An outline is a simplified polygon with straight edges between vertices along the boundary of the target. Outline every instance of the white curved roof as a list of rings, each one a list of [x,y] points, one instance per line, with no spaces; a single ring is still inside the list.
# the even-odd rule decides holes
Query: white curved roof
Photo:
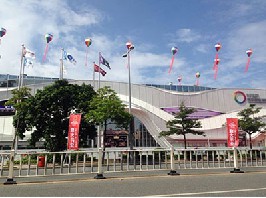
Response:
[[[237,112],[249,106],[249,101],[253,101],[252,98],[257,97],[257,107],[262,107],[261,115],[266,115],[266,102],[260,101],[258,99],[266,99],[266,90],[262,89],[250,89],[228,88],[208,90],[200,92],[190,92],[186,93],[166,90],[154,87],[142,85],[132,84],[131,89],[132,114],[142,121],[150,133],[161,146],[168,146],[169,144],[164,137],[159,137],[159,132],[166,130],[166,121],[173,119],[174,116],[161,109],[167,107],[175,107],[179,106],[181,102],[190,107],[201,108],[214,111],[222,112],[223,114],[214,117],[202,119],[200,120],[202,124],[202,130],[206,132],[215,130],[218,131],[224,130],[222,126],[228,117],[236,117]],[[117,93],[121,100],[127,103],[129,102],[128,89],[128,83],[118,82],[101,81],[100,86],[110,86]],[[239,105],[235,100],[234,95],[235,91],[241,91],[246,95],[247,99],[245,103]],[[32,88],[32,95],[39,89],[41,89],[48,84],[47,83],[43,84],[37,84],[28,86]],[[74,80],[69,82],[72,83],[81,85],[82,83],[94,85],[92,80],[83,81],[79,80]],[[4,91],[7,93],[5,94],[0,94],[0,100],[4,99],[11,94],[6,90],[0,90],[0,93]],[[223,135],[219,135],[219,138],[226,138],[224,133]],[[96,90],[98,87],[98,83],[96,83]]]

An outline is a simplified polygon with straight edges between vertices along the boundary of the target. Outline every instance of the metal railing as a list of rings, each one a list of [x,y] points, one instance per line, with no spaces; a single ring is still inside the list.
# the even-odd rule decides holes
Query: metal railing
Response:
[[[266,166],[266,148],[256,149],[239,148],[237,149],[228,148],[196,149],[183,149],[170,147],[172,148],[157,148],[153,149],[147,148],[130,150],[126,148],[124,149],[108,149],[104,151],[101,149],[97,150],[62,152],[25,152],[21,151],[16,153],[15,157],[14,172],[13,170],[14,177],[58,175],[93,173],[115,172],[132,171],[143,171],[166,170],[191,169],[209,169],[252,167],[261,167]],[[0,152],[0,177],[7,177],[10,153],[6,152]],[[102,160],[103,154],[105,159]]]

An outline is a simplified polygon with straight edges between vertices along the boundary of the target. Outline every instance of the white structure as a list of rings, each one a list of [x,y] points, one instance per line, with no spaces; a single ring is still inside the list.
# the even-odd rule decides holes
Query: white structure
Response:
[[[169,85],[165,86],[132,84],[131,95],[131,103],[132,101],[131,113],[143,123],[151,135],[158,144],[163,147],[167,147],[171,144],[177,146],[181,146],[183,143],[183,137],[176,136],[172,136],[168,138],[159,137],[159,132],[166,130],[166,121],[173,119],[173,115],[170,113],[177,111],[180,104],[182,101],[188,107],[193,107],[199,111],[193,116],[199,118],[202,124],[202,129],[205,133],[205,136],[188,135],[188,146],[225,146],[227,138],[226,128],[223,126],[226,122],[226,118],[236,117],[238,112],[252,104],[262,108],[260,115],[266,115],[266,90],[258,89],[249,89],[245,88],[241,89],[237,88],[227,88],[217,89],[195,86],[181,86]],[[118,82],[101,81],[101,87],[106,86],[110,86],[117,93],[121,100],[128,104],[129,100],[128,91],[128,83]],[[12,121],[12,117],[0,117],[0,143],[11,138],[13,133],[13,129],[11,125]],[[51,83],[47,83],[27,85],[32,89],[32,94],[34,95],[36,91]],[[0,100],[7,99],[11,95],[9,90],[5,88],[0,91]],[[253,140],[257,137],[259,142],[256,143],[262,146],[266,145],[264,135],[256,134]],[[82,83],[94,85],[92,80],[85,81],[76,80],[71,80],[70,83],[82,85]],[[95,89],[98,89],[97,84]]]

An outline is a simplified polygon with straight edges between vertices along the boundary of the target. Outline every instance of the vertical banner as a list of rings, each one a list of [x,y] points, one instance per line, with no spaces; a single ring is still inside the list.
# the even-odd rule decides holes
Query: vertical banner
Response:
[[[227,137],[228,147],[238,147],[239,143],[238,130],[238,119],[236,118],[226,118],[227,126],[227,133],[228,139]]]
[[[68,139],[68,150],[78,150],[79,148],[79,127],[81,119],[81,114],[70,114],[69,122]]]

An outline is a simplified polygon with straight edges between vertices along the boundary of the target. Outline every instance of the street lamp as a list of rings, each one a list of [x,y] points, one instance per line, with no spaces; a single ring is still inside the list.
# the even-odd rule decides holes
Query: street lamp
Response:
[[[124,55],[123,53],[123,57],[127,57],[128,59],[127,68],[128,66],[128,71],[129,87],[129,94],[128,92],[129,98],[129,114],[131,114],[131,82],[130,65],[130,52],[134,49],[134,45],[130,42],[128,42],[126,43],[127,51]],[[132,138],[132,129],[131,124],[132,120],[131,119],[129,126],[129,143],[130,149],[133,149]]]

